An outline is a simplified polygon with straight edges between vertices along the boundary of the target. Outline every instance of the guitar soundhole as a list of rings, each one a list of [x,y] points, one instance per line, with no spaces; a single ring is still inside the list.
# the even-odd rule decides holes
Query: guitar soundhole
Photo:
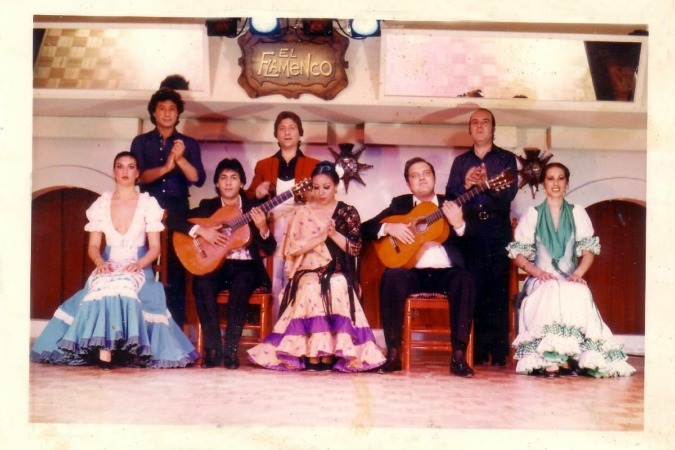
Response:
[[[220,233],[224,234],[228,237],[230,237],[232,234],[232,230],[230,226],[223,226],[220,230],[219,229]]]
[[[425,233],[429,226],[429,225],[426,220],[422,219],[421,219],[414,222],[412,227],[415,232],[419,234]]]

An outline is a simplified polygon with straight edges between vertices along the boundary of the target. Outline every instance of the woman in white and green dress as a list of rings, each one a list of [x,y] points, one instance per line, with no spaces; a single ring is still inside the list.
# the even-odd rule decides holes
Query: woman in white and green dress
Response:
[[[508,244],[509,257],[515,260],[516,265],[528,274],[520,299],[518,336],[512,344],[516,349],[517,373],[526,374],[539,373],[552,379],[562,373],[574,375],[582,373],[598,377],[629,376],[636,370],[627,363],[627,356],[602,319],[583,277],[600,251],[600,244],[587,213],[582,206],[569,204],[565,199],[570,174],[568,168],[559,163],[550,163],[543,170],[541,180],[548,198],[537,207],[530,207],[520,220],[514,234],[515,241]]]

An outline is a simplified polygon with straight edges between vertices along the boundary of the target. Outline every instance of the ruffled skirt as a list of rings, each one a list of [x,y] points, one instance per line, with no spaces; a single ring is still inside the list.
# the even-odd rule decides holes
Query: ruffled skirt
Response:
[[[327,316],[323,302],[317,273],[307,273],[300,280],[295,300],[288,306],[275,325],[271,334],[266,337],[263,342],[248,350],[248,357],[254,363],[266,368],[285,371],[301,370],[305,369],[305,358],[335,355],[334,371],[353,372],[365,371],[379,367],[386,361],[383,354],[376,344],[374,336],[358,300],[355,300],[355,321],[351,320],[350,309],[346,278],[341,274],[334,274],[330,280],[332,314]]]
[[[516,349],[515,357],[518,361],[516,369],[517,373],[527,374],[554,365],[561,366],[571,359],[590,375],[597,377],[629,376],[635,373],[635,369],[627,363],[627,356],[602,319],[593,301],[590,291],[586,285],[562,280],[554,280],[543,282],[536,280],[528,289],[528,295],[524,298],[519,313],[519,334],[512,344]]]
[[[30,358],[36,362],[73,365],[97,364],[100,348],[113,351],[113,364],[140,367],[167,368],[185,367],[199,358],[199,354],[172,318],[167,308],[162,284],[155,281],[150,270],[146,269],[142,274],[115,272],[103,275],[92,274],[83,289],[67,300],[59,307],[31,349]]]

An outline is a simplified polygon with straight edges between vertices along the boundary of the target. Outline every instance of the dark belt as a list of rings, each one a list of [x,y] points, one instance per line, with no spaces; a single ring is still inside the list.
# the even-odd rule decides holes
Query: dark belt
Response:
[[[471,213],[473,215],[482,221],[485,221],[502,217],[502,213],[498,211],[488,211],[483,210],[479,211],[475,211]]]

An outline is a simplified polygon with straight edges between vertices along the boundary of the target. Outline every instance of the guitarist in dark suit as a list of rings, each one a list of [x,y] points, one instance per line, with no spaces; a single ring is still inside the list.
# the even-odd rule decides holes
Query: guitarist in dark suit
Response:
[[[424,159],[416,157],[407,161],[404,170],[404,177],[412,193],[395,197],[389,206],[378,215],[362,224],[361,230],[365,240],[375,240],[388,235],[405,244],[412,244],[414,240],[413,233],[406,223],[380,223],[383,219],[396,215],[405,215],[411,212],[416,205],[422,202],[433,202],[442,209],[444,220],[448,221],[453,230],[443,244],[432,241],[423,244],[415,256],[417,262],[413,268],[387,268],[382,276],[380,291],[380,308],[387,350],[387,360],[381,368],[382,372],[400,371],[402,367],[400,352],[405,301],[408,295],[420,292],[446,293],[450,299],[450,313],[451,341],[453,352],[450,364],[451,373],[463,377],[472,377],[474,373],[466,360],[465,354],[470,332],[475,298],[475,286],[470,273],[463,268],[463,257],[454,242],[458,236],[463,236],[466,228],[461,207],[453,202],[445,202],[443,196],[435,194],[435,171],[432,165]]]
[[[209,243],[226,247],[228,240],[227,235],[218,231],[215,227],[202,226],[191,223],[186,219],[199,217],[208,218],[223,206],[238,207],[243,214],[251,211],[252,222],[248,223],[251,233],[251,244],[246,248],[233,249],[227,253],[225,261],[221,267],[210,273],[194,277],[193,288],[197,310],[204,337],[204,352],[203,367],[217,367],[223,358],[225,367],[231,369],[239,368],[237,350],[245,321],[249,298],[257,286],[270,286],[270,281],[261,258],[261,254],[271,255],[276,247],[276,241],[269,229],[265,215],[261,210],[254,207],[259,203],[248,199],[243,195],[246,176],[243,168],[238,160],[226,158],[219,162],[214,173],[214,182],[218,196],[214,198],[202,200],[197,208],[192,209],[185,217],[169,217],[170,226],[177,231],[194,237],[199,236]],[[221,342],[218,314],[217,294],[225,288],[229,288],[230,294],[227,310],[227,323],[224,348]]]

